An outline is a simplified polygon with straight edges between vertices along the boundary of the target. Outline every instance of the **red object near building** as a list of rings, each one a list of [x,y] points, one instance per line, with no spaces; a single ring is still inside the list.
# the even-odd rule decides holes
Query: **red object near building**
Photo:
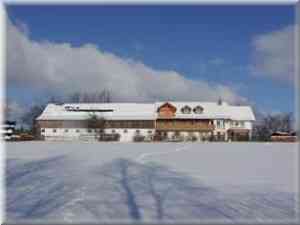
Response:
[[[274,132],[271,136],[271,141],[276,142],[296,142],[297,140],[297,136],[295,132],[291,133],[285,132]]]

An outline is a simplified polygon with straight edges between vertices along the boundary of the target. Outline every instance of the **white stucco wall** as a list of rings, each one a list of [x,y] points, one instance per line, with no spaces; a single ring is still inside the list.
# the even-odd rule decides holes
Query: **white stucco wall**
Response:
[[[80,128],[68,128],[70,129],[62,128],[57,128],[55,133],[53,128],[40,128],[45,130],[41,133],[45,138],[47,140],[81,140],[85,138],[94,139],[96,133],[94,129]],[[154,135],[155,131],[154,129],[105,129],[104,132],[110,134],[114,132],[120,134],[120,142],[129,142],[133,141],[133,137],[136,135],[136,131],[139,130],[139,134],[146,137],[150,135]],[[212,134],[217,135],[218,131],[223,135],[225,135],[225,140],[227,140],[228,136],[227,132],[229,128],[250,129],[250,138],[252,135],[252,121],[244,121],[244,127],[232,125],[230,120],[225,120],[225,126],[218,128],[217,125],[217,120],[214,120],[215,129]],[[202,140],[202,136],[205,134],[199,134],[199,132],[193,132],[193,135],[197,137],[198,140]],[[178,133],[183,137],[188,138],[189,132],[182,131]],[[172,138],[175,132],[167,132],[168,138]],[[92,132],[87,132],[90,130]],[[68,130],[68,132],[65,131]]]
[[[91,130],[91,133],[88,132],[88,129],[84,128],[68,128],[70,129],[64,128],[41,128],[41,130],[44,129],[44,130],[45,131],[40,133],[45,137],[46,140],[80,140],[80,135],[85,135],[92,136],[96,133],[95,132],[92,128]],[[64,131],[67,130],[68,130],[68,132]],[[56,130],[56,132],[53,131]],[[78,130],[79,132],[76,131]]]
[[[133,137],[137,134],[137,130],[139,131],[139,134],[146,137],[150,135],[154,135],[154,129],[125,129],[123,128],[121,129],[105,129],[105,133],[112,134],[114,130],[114,133],[118,133],[120,136],[120,141],[123,142],[129,142],[133,141]],[[126,133],[125,131],[126,130]],[[149,133],[150,132],[152,133]]]
[[[248,129],[250,130],[250,138],[252,135],[252,121],[246,121],[242,120],[237,121],[238,120],[232,121],[233,120],[224,120],[224,127],[217,127],[217,120],[214,120],[213,122],[215,126],[214,132],[213,130],[214,135],[217,135],[218,132],[225,135],[225,140],[228,140],[228,135],[227,131],[231,128]],[[235,125],[235,121],[239,122],[239,125],[237,126]],[[244,126],[241,126],[240,122],[244,122]],[[233,125],[232,123],[233,122]]]
[[[210,136],[209,132],[200,132],[196,131],[192,132],[194,131],[189,132],[185,131],[179,131],[179,136],[184,137],[182,138],[186,139],[190,136],[189,135],[195,136],[197,139],[197,141],[203,141],[204,138],[208,138]],[[173,139],[172,138],[175,134],[175,132],[173,131],[167,131],[167,136],[169,139]]]
[[[221,121],[221,126],[219,127],[217,126],[217,122],[218,120],[214,120],[213,123],[215,127],[214,132],[213,130],[213,135],[217,135],[218,133],[218,132],[222,134],[220,135],[225,135],[225,140],[227,140],[227,129],[229,129],[230,125],[230,124],[229,120],[220,120],[218,121]],[[223,127],[222,121],[224,121],[224,125]]]
[[[67,129],[68,131],[69,132],[65,132],[66,128],[55,128],[56,132],[54,132],[54,128],[40,128],[45,130],[41,133],[45,138],[47,140],[81,140],[83,136],[87,136],[91,138],[89,139],[93,139],[93,136],[96,136],[96,132],[95,129],[79,128],[71,128]],[[154,133],[154,129],[105,129],[104,132],[108,134],[118,133],[120,136],[120,141],[123,142],[129,142],[133,141],[133,137],[136,135],[136,131],[139,130],[139,134],[145,136],[153,135]],[[89,129],[92,132],[88,132]],[[76,131],[78,130],[79,132]]]

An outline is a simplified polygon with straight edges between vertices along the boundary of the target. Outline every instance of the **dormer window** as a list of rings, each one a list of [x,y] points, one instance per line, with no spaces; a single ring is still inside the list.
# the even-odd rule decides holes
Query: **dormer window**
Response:
[[[182,113],[185,114],[190,114],[191,112],[191,108],[190,107],[186,105],[187,106],[184,106],[181,110]]]
[[[194,113],[197,114],[201,114],[203,111],[204,110],[203,107],[199,106],[196,106],[193,110]]]

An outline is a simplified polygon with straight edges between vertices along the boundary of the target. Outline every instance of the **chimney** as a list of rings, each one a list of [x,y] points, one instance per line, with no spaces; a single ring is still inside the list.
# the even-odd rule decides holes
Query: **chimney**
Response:
[[[221,97],[219,97],[217,104],[220,105],[222,105],[223,102]]]

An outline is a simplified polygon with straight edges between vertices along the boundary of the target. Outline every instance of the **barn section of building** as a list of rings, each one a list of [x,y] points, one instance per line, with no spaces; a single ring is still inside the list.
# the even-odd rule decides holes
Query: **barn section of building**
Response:
[[[38,130],[40,130],[40,135],[46,140],[87,140],[93,139],[102,127],[103,126],[89,126],[89,120],[91,115],[95,115],[99,118],[103,118],[105,121],[104,128],[104,132],[108,134],[120,134],[120,141],[132,141],[132,138],[138,130],[140,135],[144,135],[154,134],[154,123],[155,119],[154,106],[153,104],[121,103],[109,103],[91,104],[81,103],[79,104],[64,104],[62,105],[48,104],[44,111],[37,119]]]
[[[255,119],[252,109],[248,106],[234,106],[224,102],[157,102],[153,103],[94,103],[64,104],[60,105],[52,104],[48,104],[42,114],[36,119],[36,123],[39,133],[44,140],[83,140],[87,137],[94,139],[100,130],[106,134],[119,134],[121,142],[131,142],[136,135],[143,136],[150,140],[158,136],[170,140],[174,140],[180,137],[187,141],[191,136],[195,140],[202,141],[211,139],[227,141],[230,140],[247,140],[251,139],[252,131],[252,124]],[[91,115],[95,115],[104,121],[99,125],[90,126]]]

